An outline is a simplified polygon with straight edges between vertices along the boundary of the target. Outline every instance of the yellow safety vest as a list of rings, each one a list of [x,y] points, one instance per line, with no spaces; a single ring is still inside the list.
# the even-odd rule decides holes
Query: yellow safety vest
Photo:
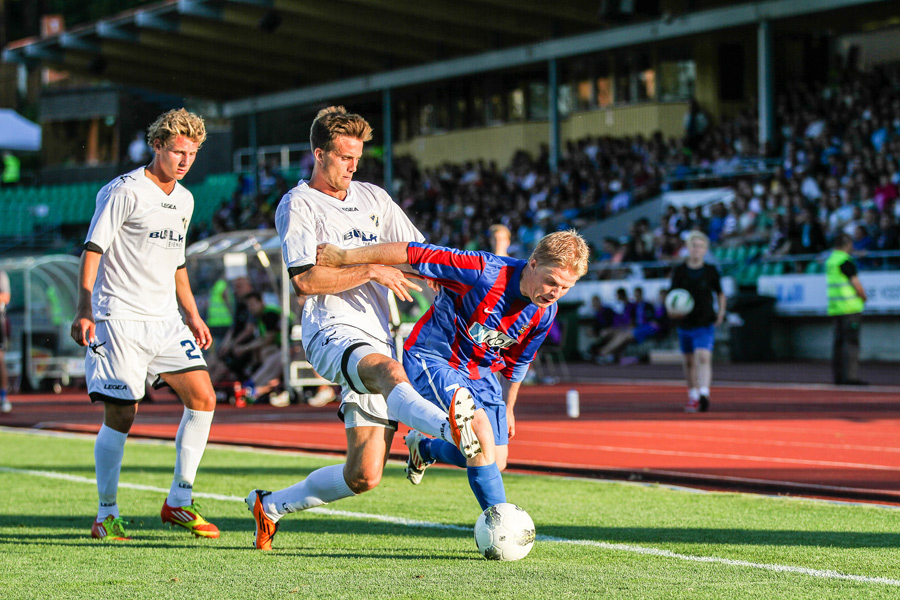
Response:
[[[862,299],[857,293],[850,280],[841,270],[841,265],[853,258],[847,253],[840,250],[834,250],[825,262],[826,279],[828,290],[828,304],[827,311],[829,316],[843,315],[861,313],[864,309],[864,303]]]
[[[210,293],[207,311],[206,324],[210,327],[228,327],[232,325],[233,320],[226,297],[228,291],[228,282],[220,278],[213,286]]]
[[[20,178],[20,160],[15,156],[10,154],[3,158],[3,163],[2,182],[5,184],[17,183]]]

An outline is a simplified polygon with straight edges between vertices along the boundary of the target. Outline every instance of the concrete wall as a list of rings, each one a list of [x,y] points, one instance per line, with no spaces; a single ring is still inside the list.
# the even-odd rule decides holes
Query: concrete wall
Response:
[[[500,126],[461,130],[443,134],[436,134],[394,144],[394,154],[398,156],[409,155],[414,157],[422,168],[432,167],[445,163],[460,163],[470,160],[496,161],[500,169],[508,166],[515,152],[520,149],[529,152],[534,158],[538,155],[541,144],[548,144],[549,138],[547,122],[538,123],[519,123]]]
[[[549,143],[549,126],[547,122],[530,122],[475,129],[469,129],[422,137],[394,144],[394,153],[398,156],[409,155],[414,157],[422,167],[433,167],[446,162],[455,163],[481,159],[496,161],[501,169],[507,167],[515,152],[521,148],[534,156],[538,155],[541,145]],[[657,103],[626,106],[575,114],[561,122],[561,137],[563,141],[580,139],[586,136],[621,136],[639,134],[648,136],[659,130],[666,137],[683,135],[683,118],[688,106],[685,102],[672,103]]]
[[[833,323],[830,319],[823,317],[780,317],[775,320],[773,331],[773,348],[778,359],[830,360],[832,355]],[[860,360],[872,360],[894,362],[900,362],[900,347],[897,342],[900,337],[900,317],[872,315],[862,318]]]

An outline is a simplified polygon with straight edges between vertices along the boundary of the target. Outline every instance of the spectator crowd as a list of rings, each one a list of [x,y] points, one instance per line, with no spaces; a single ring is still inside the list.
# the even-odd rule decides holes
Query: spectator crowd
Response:
[[[776,137],[767,148],[759,148],[756,113],[749,109],[681,137],[665,139],[661,134],[615,138],[592,136],[566,143],[558,171],[551,173],[546,148],[536,158],[520,150],[504,170],[494,162],[476,161],[421,169],[410,156],[395,159],[395,199],[432,243],[470,249],[488,249],[490,225],[501,222],[511,230],[510,255],[526,255],[540,238],[548,232],[571,227],[581,228],[659,195],[663,191],[694,185],[727,185],[733,189],[733,201],[697,207],[667,207],[657,222],[639,218],[621,236],[605,238],[594,250],[593,260],[609,263],[676,260],[684,256],[683,239],[690,230],[699,229],[709,236],[713,246],[757,245],[771,256],[819,253],[827,249],[837,232],[851,234],[856,251],[900,250],[900,109],[900,78],[896,69],[877,69],[871,72],[846,71],[839,82],[811,85],[794,82],[776,98]],[[258,192],[251,177],[240,175],[232,197],[224,201],[207,228],[198,227],[198,236],[240,228],[273,227],[274,208],[292,184],[270,164],[261,171]],[[357,180],[380,181],[381,162],[367,158],[361,162]]]

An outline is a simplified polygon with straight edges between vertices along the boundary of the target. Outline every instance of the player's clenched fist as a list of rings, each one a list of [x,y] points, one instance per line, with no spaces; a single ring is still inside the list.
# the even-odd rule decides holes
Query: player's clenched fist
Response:
[[[345,265],[345,259],[346,251],[332,244],[324,243],[317,245],[317,250],[316,265],[327,267],[341,267]]]

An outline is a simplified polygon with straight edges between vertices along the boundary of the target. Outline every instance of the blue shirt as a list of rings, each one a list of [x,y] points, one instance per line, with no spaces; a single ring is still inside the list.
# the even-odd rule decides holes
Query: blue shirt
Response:
[[[520,293],[520,280],[527,261],[480,252],[464,251],[419,243],[410,243],[407,250],[409,263],[424,277],[440,284],[442,288],[433,305],[417,323],[405,345],[407,352],[412,350],[442,358],[452,367],[474,380],[499,371],[512,382],[522,381],[537,351],[547,334],[557,312],[556,304],[541,309]]]

